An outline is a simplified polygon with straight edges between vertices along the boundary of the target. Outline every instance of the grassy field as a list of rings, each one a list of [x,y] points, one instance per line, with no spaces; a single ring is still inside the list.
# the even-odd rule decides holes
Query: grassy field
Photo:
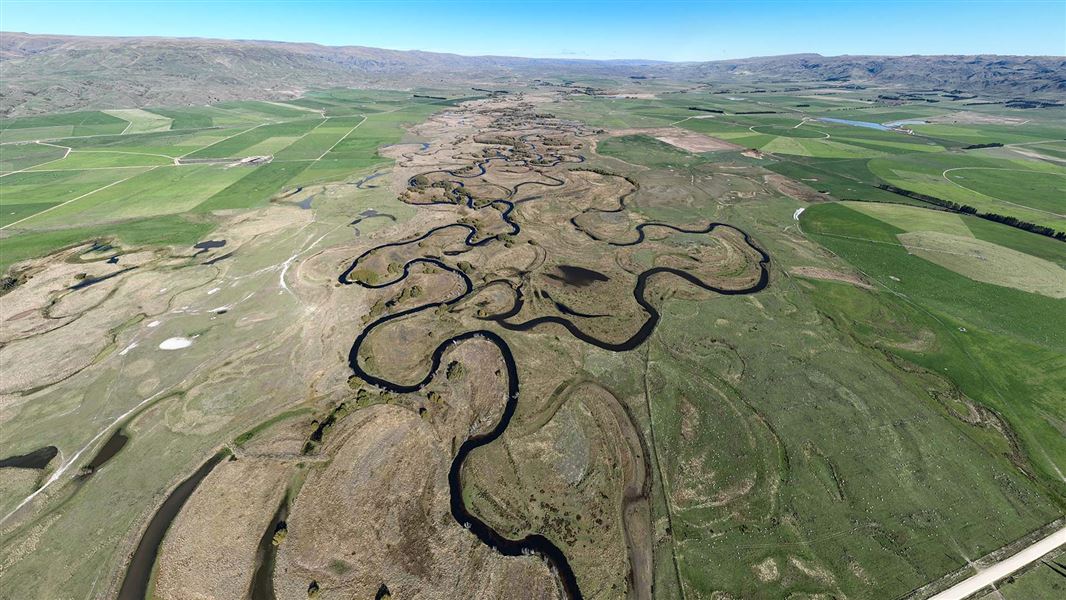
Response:
[[[905,156],[873,159],[869,164],[870,170],[886,182],[916,192],[975,207],[980,211],[1012,215],[1024,220],[1062,230],[1066,229],[1066,168],[1037,160],[993,158],[974,153],[951,152],[930,156]]]
[[[682,166],[686,167],[708,160],[696,154],[690,153],[652,137],[644,135],[634,135],[609,138],[597,144],[597,153],[625,161],[633,164],[656,168],[668,168],[674,166]]]
[[[1066,311],[1066,301],[976,280],[909,252],[898,237],[907,231],[839,204],[828,204],[811,207],[801,219],[804,232],[860,270],[891,294],[878,294],[880,308],[861,306],[873,300],[850,290],[837,291],[835,299],[822,305],[874,344],[885,332],[885,324],[878,324],[875,315],[882,310],[904,311],[925,322],[936,340],[920,348],[888,347],[889,351],[933,371],[949,376],[965,395],[994,410],[1009,422],[1016,434],[1032,471],[1062,503],[1066,496],[1060,465],[1066,464],[1066,447],[1057,424],[1066,420],[1062,392],[1066,385],[1066,323],[1050,316]],[[1012,246],[1017,255],[1038,236],[1000,226],[993,236],[980,226],[972,230],[980,237],[1024,238]],[[1062,244],[1048,240],[1053,246],[1043,247],[1043,261],[1059,266],[1066,257]],[[1014,263],[1015,269],[1023,268],[1030,263]],[[980,221],[969,217],[967,223]]]
[[[917,204],[921,203],[875,187],[884,184],[974,207],[980,212],[1005,215],[1060,231],[1066,230],[1066,170],[1064,165],[1066,128],[1059,109],[1009,109],[995,105],[974,106],[960,100],[934,94],[926,99],[887,107],[862,91],[832,92],[800,90],[789,93],[739,90],[724,93],[687,92],[683,95],[667,92],[654,99],[581,97],[558,107],[558,114],[604,128],[647,128],[676,126],[766,153],[770,169],[802,181],[839,199]],[[893,131],[820,120],[824,118],[841,119],[873,124],[904,122]],[[984,144],[1001,144],[994,148],[968,148]],[[606,154],[616,151],[611,142]]]
[[[111,234],[124,238],[128,226],[138,231],[153,230],[152,220],[174,227],[173,243],[187,243],[190,233],[210,231],[212,211],[261,207],[276,194],[294,186],[337,181],[389,162],[377,154],[378,147],[401,140],[406,126],[424,119],[443,105],[415,98],[407,92],[325,91],[290,104],[273,102],[231,102],[205,107],[125,109],[0,120],[0,139],[4,142],[0,156],[0,223],[3,229],[4,269],[18,260],[96,236]],[[249,156],[273,156],[272,162],[255,166],[232,166],[228,163]],[[151,240],[166,243],[167,235],[152,235]],[[174,217],[194,214],[203,215],[187,220]]]
[[[651,416],[646,434],[657,458],[653,503],[657,532],[669,531],[655,550],[656,586],[678,597],[676,570],[687,597],[781,598],[823,595],[856,598],[899,597],[1060,517],[1066,502],[1061,472],[1066,459],[1061,433],[1066,382],[1066,330],[1059,321],[1066,301],[1009,287],[1066,264],[1066,244],[976,217],[941,211],[873,187],[882,181],[869,168],[870,159],[792,158],[761,163],[820,189],[830,183],[834,194],[867,201],[808,205],[755,192],[758,201],[716,206],[737,182],[724,183],[726,174],[740,171],[732,156],[667,172],[681,158],[642,135],[603,138],[599,153],[655,168],[630,173],[643,187],[628,206],[651,218],[678,223],[714,219],[743,226],[772,255],[775,267],[770,288],[752,297],[672,298],[661,305],[662,320],[643,357],[643,390]],[[909,251],[899,235],[958,236],[1000,266],[974,271],[956,261],[945,266]],[[876,288],[786,276],[792,265],[812,265],[863,274]],[[795,208],[804,206],[800,232],[833,252],[833,257],[790,234]],[[611,109],[597,124],[619,119],[618,101],[601,101]],[[650,118],[645,105],[625,126]],[[631,389],[626,375],[611,381],[621,390]],[[705,193],[689,198],[688,186],[697,182]],[[718,162],[727,163],[729,171],[714,172]],[[912,116],[898,111],[884,120]]]
[[[905,231],[841,205],[809,205],[803,215],[803,231],[847,260],[828,233],[814,235],[807,221],[844,211],[872,221],[870,232],[851,224],[843,234],[871,238],[855,251],[874,265],[892,255],[893,290],[871,291],[845,283],[785,278],[789,266],[827,260],[774,233],[790,221],[795,201],[761,199],[719,217],[749,230],[774,258],[777,271],[770,288],[752,297],[675,298],[662,305],[663,319],[647,350],[646,373],[655,449],[660,465],[673,548],[688,597],[725,593],[749,599],[824,594],[855,598],[898,597],[1059,517],[1066,495],[1055,470],[1066,458],[1066,448],[1054,424],[1062,422],[1063,355],[1060,326],[1044,323],[1058,341],[1044,341],[1037,315],[1061,310],[1062,302],[1005,288],[970,307],[972,286],[989,287],[907,254],[894,235]],[[912,207],[899,206],[894,221],[962,233],[961,226],[977,223],[973,236],[996,239],[979,227],[993,224],[1003,236],[1035,238],[1045,254],[1066,258],[1062,243],[974,218],[932,212],[927,222]],[[966,402],[991,403],[1022,438],[1023,471],[1009,439],[987,423],[967,423]],[[1006,323],[993,333],[989,309],[1011,301],[1028,324]],[[943,288],[960,291],[957,298],[921,290],[949,277]],[[968,314],[968,322],[960,323],[940,315]],[[881,204],[860,206],[889,214]]]
[[[109,110],[103,112],[127,121],[129,124],[123,133],[144,133],[158,131],[165,131],[170,129],[172,124],[172,119],[143,110],[139,109],[120,109],[116,110]]]
[[[130,123],[121,118],[98,111],[86,111],[42,116],[7,119],[0,119],[0,142],[11,142],[58,138],[73,136],[85,136],[115,133],[122,133]]]
[[[0,258],[0,269],[5,270],[19,261],[49,253],[56,249],[74,245],[89,240],[116,238],[123,243],[133,246],[165,244],[191,245],[201,240],[213,229],[213,225],[208,219],[184,215],[164,215],[150,218],[126,221],[117,226],[113,224],[82,227],[76,227],[27,233],[3,239],[3,252]]]

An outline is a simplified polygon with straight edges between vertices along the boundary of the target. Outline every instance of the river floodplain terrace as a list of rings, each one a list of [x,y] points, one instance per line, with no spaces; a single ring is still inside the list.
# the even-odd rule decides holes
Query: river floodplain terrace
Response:
[[[0,395],[0,598],[292,598],[930,598],[1066,527],[1066,108],[1053,100],[1026,104],[991,94],[809,82],[708,84],[668,78],[500,76],[491,81],[402,89],[319,88],[292,98],[175,106],[119,106],[0,119]],[[1008,574],[986,598],[1052,598],[1066,590],[1061,549]]]

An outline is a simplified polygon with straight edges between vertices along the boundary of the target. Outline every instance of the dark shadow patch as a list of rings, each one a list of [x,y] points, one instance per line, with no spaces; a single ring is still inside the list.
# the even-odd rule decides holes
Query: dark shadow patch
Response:
[[[13,456],[0,460],[0,468],[44,469],[54,457],[58,455],[58,448],[54,446],[46,446],[22,455]]]

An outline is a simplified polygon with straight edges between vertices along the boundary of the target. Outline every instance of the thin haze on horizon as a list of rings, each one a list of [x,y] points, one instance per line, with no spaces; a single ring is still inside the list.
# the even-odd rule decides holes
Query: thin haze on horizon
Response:
[[[1066,0],[1043,0],[1015,2],[934,0],[897,2],[824,0],[807,2],[790,1],[668,0],[664,2],[602,1],[454,1],[368,0],[357,2],[274,0],[183,0],[72,0],[48,1],[4,0],[0,5],[0,29],[43,34],[190,37],[284,41],[482,55],[565,58],[697,61],[802,53],[896,55],[923,54],[989,54],[1066,55]]]

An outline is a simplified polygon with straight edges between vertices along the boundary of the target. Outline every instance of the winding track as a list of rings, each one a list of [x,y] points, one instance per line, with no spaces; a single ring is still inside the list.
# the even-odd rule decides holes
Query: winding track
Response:
[[[365,327],[356,338],[349,353],[349,365],[354,374],[368,383],[394,393],[412,393],[423,389],[439,370],[443,354],[454,345],[470,339],[483,339],[495,345],[501,353],[507,371],[508,395],[501,418],[491,431],[471,436],[461,445],[449,469],[450,508],[453,518],[500,554],[511,556],[534,554],[542,556],[559,576],[567,596],[575,600],[583,598],[575,575],[563,551],[545,536],[534,534],[515,540],[504,537],[468,510],[462,496],[462,466],[470,452],[493,442],[503,434],[516,410],[520,387],[516,363],[510,347],[497,333],[482,328],[454,336],[440,343],[432,353],[429,370],[421,380],[413,384],[401,384],[370,374],[359,363],[359,352],[368,337],[375,329],[392,321],[430,309],[457,304],[476,289],[469,276],[435,258],[423,257],[408,260],[398,278],[380,284],[372,284],[350,280],[350,275],[367,255],[379,249],[417,243],[439,231],[453,227],[465,228],[469,232],[463,243],[470,248],[486,244],[506,234],[498,234],[475,241],[478,231],[476,227],[458,223],[434,228],[412,240],[382,244],[363,253],[337,278],[340,283],[346,285],[356,284],[369,289],[378,289],[398,284],[407,278],[413,265],[427,264],[456,275],[463,282],[463,291],[451,299],[423,304],[379,318]],[[647,280],[660,273],[672,274],[702,289],[726,295],[751,294],[766,288],[769,277],[769,255],[753,242],[749,234],[735,227],[721,223],[711,223],[704,228],[690,229],[654,222],[636,225],[637,239],[627,242],[612,242],[598,238],[580,227],[575,217],[570,220],[574,226],[594,239],[618,247],[638,245],[644,241],[646,227],[661,227],[684,233],[709,233],[719,227],[729,227],[740,233],[748,245],[760,255],[760,276],[757,282],[747,288],[729,289],[714,286],[685,271],[666,267],[654,267],[639,273],[633,293],[635,300],[649,314],[644,323],[628,340],[618,343],[601,340],[584,332],[570,319],[556,316],[544,316],[520,323],[511,323],[506,320],[518,314],[523,306],[522,289],[518,286],[513,307],[501,314],[485,318],[510,331],[528,331],[542,324],[552,323],[562,325],[576,338],[605,350],[620,352],[634,349],[650,337],[660,318],[660,313],[644,296]],[[500,215],[511,228],[511,236],[520,233],[520,225],[510,218],[515,203],[505,199],[492,200],[478,207],[474,207],[474,199],[468,195],[465,204],[473,210],[501,203],[507,208]],[[502,154],[478,162],[479,174],[460,173],[461,169],[434,171],[430,173],[444,172],[453,177],[470,178],[486,174],[485,165],[492,160],[511,160]],[[599,212],[618,212],[624,209],[624,201],[634,190],[619,198],[619,209]],[[456,204],[448,201],[435,201],[412,205]],[[575,161],[555,160],[549,167],[565,162],[584,162],[584,156]],[[507,198],[512,198],[517,190],[525,181],[509,191]]]

